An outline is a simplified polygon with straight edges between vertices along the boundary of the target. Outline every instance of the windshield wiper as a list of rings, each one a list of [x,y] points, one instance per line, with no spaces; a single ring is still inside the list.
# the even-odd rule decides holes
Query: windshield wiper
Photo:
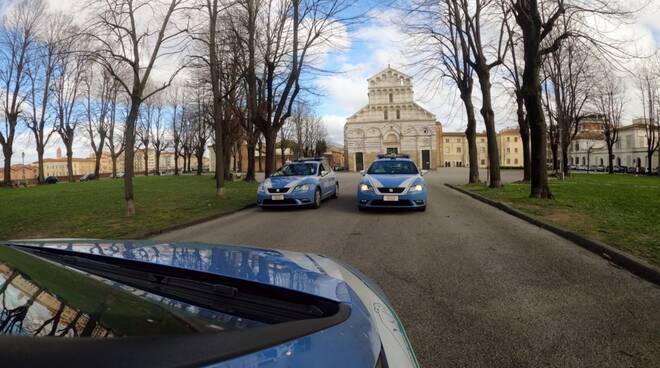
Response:
[[[233,315],[270,324],[298,320],[326,317],[337,313],[339,307],[337,302],[292,290],[245,280],[232,278],[205,272],[126,259],[54,248],[35,247],[17,244],[6,245],[32,255],[44,258],[66,266],[172,299]]]

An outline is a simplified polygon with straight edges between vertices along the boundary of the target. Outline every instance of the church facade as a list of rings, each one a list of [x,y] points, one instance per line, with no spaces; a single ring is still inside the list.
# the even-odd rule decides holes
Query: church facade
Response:
[[[440,149],[442,133],[442,126],[436,119],[435,115],[415,103],[414,98],[412,78],[390,67],[368,79],[368,90],[369,104],[347,119],[344,132],[346,163],[350,171],[359,171],[368,169],[369,165],[376,159],[378,154],[387,153],[408,154],[416,163],[420,169],[432,170],[442,166]]]

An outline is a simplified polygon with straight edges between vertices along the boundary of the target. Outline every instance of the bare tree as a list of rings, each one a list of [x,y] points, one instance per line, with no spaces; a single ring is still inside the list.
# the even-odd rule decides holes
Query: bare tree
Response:
[[[35,141],[38,163],[38,179],[40,183],[44,183],[44,154],[45,148],[52,136],[56,131],[51,121],[49,101],[52,94],[52,82],[56,77],[58,44],[62,38],[62,23],[66,22],[60,14],[49,14],[49,21],[41,29],[41,41],[37,41],[27,70],[27,74],[30,84],[30,92],[28,96],[28,103],[31,107],[30,115],[25,118],[27,127],[32,131]]]
[[[509,53],[503,64],[508,73],[504,76],[504,80],[508,81],[513,88],[514,95],[516,106],[516,115],[522,142],[523,154],[523,182],[529,182],[531,179],[530,129],[525,110],[522,83],[523,65],[520,56],[522,52],[520,45],[522,42],[520,34],[512,25],[510,21],[506,21],[505,25],[508,35]]]
[[[108,120],[108,126],[106,144],[107,147],[110,152],[112,163],[112,177],[117,178],[117,161],[124,151],[126,140],[124,136],[124,132],[117,116],[121,108],[121,101],[119,97],[119,89],[117,81],[113,81],[112,94],[109,101],[110,106]]]
[[[2,104],[4,129],[0,130],[0,144],[4,158],[4,186],[11,186],[11,161],[13,153],[13,147],[17,125],[20,116],[23,112],[22,108],[26,98],[29,86],[27,82],[28,66],[30,62],[30,51],[36,41],[39,23],[43,18],[46,8],[45,2],[41,0],[21,0],[12,7],[0,21],[0,83],[3,95]]]
[[[660,70],[657,63],[647,63],[639,68],[638,85],[642,102],[647,154],[647,167],[650,173],[653,168],[652,160],[654,155],[660,148]]]
[[[154,149],[156,171],[156,175],[161,175],[161,170],[160,159],[163,152],[170,147],[170,142],[167,137],[167,130],[163,121],[163,105],[159,102],[156,107],[157,112],[156,114],[156,118],[153,122],[152,127],[150,131],[152,145]]]
[[[180,174],[179,159],[181,156],[181,151],[183,127],[183,118],[185,115],[185,91],[181,88],[176,87],[170,90],[169,101],[170,108],[172,109],[172,120],[171,124],[172,138],[172,147],[174,151],[174,175],[178,176]]]
[[[300,78],[303,71],[308,65],[309,58],[317,46],[328,44],[339,23],[346,23],[347,17],[342,18],[342,14],[351,8],[356,0],[312,0],[308,1],[292,0],[238,0],[243,11],[234,29],[241,42],[239,43],[247,60],[245,71],[247,90],[247,106],[253,123],[265,136],[266,156],[265,174],[268,178],[275,168],[275,150],[278,132],[291,114],[292,107],[301,90]]]
[[[546,75],[545,85],[552,84],[553,104],[546,104],[551,123],[556,123],[556,131],[551,131],[550,140],[553,144],[553,169],[560,170],[560,177],[563,178],[570,175],[568,155],[570,146],[578,132],[580,122],[583,117],[583,111],[593,92],[591,85],[595,77],[592,72],[592,64],[591,59],[593,55],[589,53],[589,45],[580,44],[578,39],[570,39],[547,55],[544,65],[544,71]],[[557,167],[557,150],[561,151],[561,168]],[[557,29],[562,29],[570,26],[562,22]],[[549,93],[546,89],[546,99]],[[554,105],[554,109],[549,108]]]
[[[145,177],[149,175],[149,153],[151,142],[152,133],[151,132],[154,121],[160,118],[158,108],[155,103],[148,101],[150,102],[143,103],[141,107],[141,112],[138,120],[136,132],[136,137],[139,143],[138,147],[143,150],[144,172]]]
[[[96,43],[91,56],[108,70],[128,96],[129,104],[125,127],[125,137],[126,141],[125,158],[124,192],[128,216],[135,216],[135,210],[133,184],[134,168],[135,134],[136,126],[142,103],[170,86],[174,79],[185,66],[181,65],[171,72],[168,80],[153,89],[147,89],[155,66],[164,58],[182,54],[187,45],[182,36],[187,31],[186,27],[178,27],[174,24],[176,16],[185,9],[186,0],[108,0],[103,2],[89,1],[89,8],[97,15],[84,33]],[[137,22],[137,18],[148,21]]]
[[[615,145],[619,140],[619,131],[625,104],[625,88],[620,78],[616,77],[616,71],[603,68],[601,83],[597,85],[595,104],[598,110],[603,115],[603,131],[608,152],[608,172],[613,175],[614,171],[613,166],[614,155],[613,150]]]
[[[84,81],[86,89],[85,109],[87,117],[86,129],[92,150],[95,157],[95,179],[99,180],[103,151],[109,132],[110,121],[109,116],[112,106],[112,99],[116,92],[113,90],[116,86],[111,75],[103,70],[99,70],[93,65],[88,65]],[[99,86],[95,83],[100,80]]]
[[[544,57],[560,47],[565,40],[576,37],[591,41],[605,47],[594,36],[598,33],[597,29],[585,27],[578,31],[571,29],[561,32],[553,32],[559,20],[563,18],[578,21],[586,14],[595,17],[616,18],[627,13],[622,9],[623,3],[607,0],[555,0],[551,1],[527,0],[509,0],[511,10],[520,29],[522,36],[524,68],[522,83],[522,91],[531,134],[531,180],[530,197],[547,199],[553,197],[548,184],[548,178],[546,166],[547,148],[547,133],[542,101],[540,74]]]
[[[457,7],[457,1],[446,1],[416,0],[408,11],[409,15],[408,19],[404,24],[404,28],[415,38],[415,49],[427,74],[432,74],[437,71],[443,79],[451,81],[458,90],[466,113],[467,127],[465,132],[468,145],[469,169],[469,183],[479,183],[479,167],[476,137],[477,131],[477,124],[473,96],[474,82],[473,69],[469,62],[472,58],[472,52],[467,40],[466,35],[462,30],[467,28],[465,16]]]
[[[54,99],[53,103],[56,111],[57,127],[56,129],[66,149],[68,179],[69,183],[74,181],[73,172],[73,146],[76,132],[80,123],[81,114],[78,108],[80,93],[80,89],[83,78],[90,61],[82,54],[74,52],[74,47],[80,40],[76,35],[77,31],[74,26],[71,18],[67,18],[67,25],[63,25],[66,33],[65,39],[59,43],[57,58],[58,77],[54,82]]]

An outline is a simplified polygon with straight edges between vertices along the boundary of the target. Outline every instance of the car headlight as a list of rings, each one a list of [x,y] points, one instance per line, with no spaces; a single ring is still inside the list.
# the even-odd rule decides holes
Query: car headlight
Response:
[[[308,184],[304,184],[302,185],[298,185],[294,190],[294,191],[301,192],[306,192],[310,190],[310,185]]]
[[[366,192],[373,191],[372,187],[370,185],[366,184],[361,184],[360,187],[360,191],[362,192]]]
[[[409,191],[412,192],[419,192],[423,191],[423,185],[421,184],[417,184],[412,186],[411,187]]]
[[[266,190],[263,184],[260,184],[258,187],[258,192],[260,193],[264,193]]]

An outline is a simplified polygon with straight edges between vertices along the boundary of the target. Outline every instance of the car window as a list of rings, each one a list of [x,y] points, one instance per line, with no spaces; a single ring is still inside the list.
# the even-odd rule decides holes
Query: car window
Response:
[[[319,164],[319,172],[318,170],[319,175],[322,175],[323,171],[326,171],[327,170],[323,164]]]
[[[296,176],[303,176],[316,175],[318,165],[313,163],[295,163],[293,164],[288,164],[284,166],[277,171],[272,175],[273,177]]]
[[[396,174],[411,175],[418,174],[417,168],[412,161],[394,160],[388,160],[386,161],[377,161],[372,164],[368,171],[369,174]]]

